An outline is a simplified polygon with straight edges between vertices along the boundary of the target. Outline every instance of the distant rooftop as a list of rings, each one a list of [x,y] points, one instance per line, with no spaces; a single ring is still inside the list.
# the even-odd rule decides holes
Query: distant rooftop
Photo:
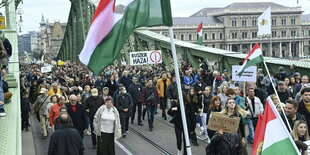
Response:
[[[197,25],[201,22],[203,22],[203,25],[214,24],[219,24],[222,22],[217,19],[218,18],[212,17],[173,17],[173,24],[176,25]]]
[[[233,3],[225,7],[206,8],[204,8],[200,10],[192,15],[191,16],[191,17],[208,16],[209,16],[209,14],[216,11],[216,12],[233,9],[233,10],[238,9],[250,8],[257,9],[265,9],[269,7],[274,8],[290,8],[285,6],[271,2],[247,2],[241,3],[237,2],[239,3]]]

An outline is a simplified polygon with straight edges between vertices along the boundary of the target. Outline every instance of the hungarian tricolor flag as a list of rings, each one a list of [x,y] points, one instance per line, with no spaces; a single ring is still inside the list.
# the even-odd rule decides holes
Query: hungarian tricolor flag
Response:
[[[198,35],[197,41],[198,42],[196,43],[201,45],[203,40],[202,31],[202,21],[198,26],[196,31]]]
[[[266,106],[263,115],[260,115],[259,118],[257,126],[255,131],[253,148],[252,151],[252,155],[295,155],[299,154],[298,148],[296,146],[283,121],[280,116],[275,106],[270,97],[268,97],[266,101]]]
[[[262,56],[262,51],[258,44],[259,43],[256,43],[253,48],[252,48],[250,52],[244,60],[242,65],[238,71],[237,73],[240,77],[241,76],[244,70],[249,67],[255,65],[264,61],[263,54]]]
[[[146,26],[158,26],[162,25],[167,26],[172,26],[172,20],[171,13],[170,0],[126,0],[125,8],[123,14],[115,13],[115,0],[101,0],[97,8],[92,21],[87,37],[85,41],[84,46],[79,56],[80,61],[88,67],[92,71],[96,74],[100,73],[104,68],[113,63],[113,62],[118,56],[126,41],[134,30],[136,28]]]

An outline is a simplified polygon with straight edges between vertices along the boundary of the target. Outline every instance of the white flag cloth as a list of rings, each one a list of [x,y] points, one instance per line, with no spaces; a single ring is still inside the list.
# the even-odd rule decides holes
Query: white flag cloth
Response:
[[[271,20],[271,7],[270,7],[264,11],[262,15],[258,18],[258,36],[265,35],[271,35],[271,23],[272,25]]]

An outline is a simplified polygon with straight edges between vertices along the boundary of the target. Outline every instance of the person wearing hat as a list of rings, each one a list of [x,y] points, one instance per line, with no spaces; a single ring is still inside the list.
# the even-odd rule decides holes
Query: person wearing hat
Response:
[[[106,103],[106,99],[109,97],[111,97],[109,94],[109,88],[108,87],[104,87],[102,90],[102,97],[104,101],[104,103]]]
[[[58,94],[56,95],[62,95],[59,88],[58,89],[58,85],[56,82],[52,84],[50,90],[48,91],[48,95],[51,96]]]
[[[92,90],[91,88],[91,95],[90,97],[86,99],[86,101],[84,105],[86,110],[88,113],[90,124],[91,129],[91,133],[93,148],[95,149],[97,144],[96,141],[96,135],[93,133],[94,129],[93,124],[94,116],[96,112],[104,103],[104,101],[102,97],[100,96],[98,96],[98,90],[97,88],[93,88]]]
[[[278,88],[277,92],[279,96],[281,102],[284,103],[285,103],[286,100],[291,99],[292,99],[292,94],[287,88],[287,86],[286,86],[284,81],[279,81],[278,84]]]
[[[47,133],[46,122],[48,114],[46,112],[47,106],[50,101],[49,96],[47,93],[48,92],[46,88],[41,88],[40,90],[40,94],[37,98],[34,104],[33,105],[33,111],[37,113],[39,115],[39,119],[41,124],[42,132],[42,139],[46,139],[47,137]]]

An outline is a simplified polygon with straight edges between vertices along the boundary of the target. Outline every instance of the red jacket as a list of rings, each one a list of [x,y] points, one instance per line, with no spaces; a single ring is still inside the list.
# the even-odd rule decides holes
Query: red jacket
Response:
[[[60,109],[63,105],[64,107],[64,103],[61,107],[58,103],[53,105],[52,105],[50,109],[49,118],[50,126],[52,127],[54,125],[55,119],[59,116],[60,112]]]

